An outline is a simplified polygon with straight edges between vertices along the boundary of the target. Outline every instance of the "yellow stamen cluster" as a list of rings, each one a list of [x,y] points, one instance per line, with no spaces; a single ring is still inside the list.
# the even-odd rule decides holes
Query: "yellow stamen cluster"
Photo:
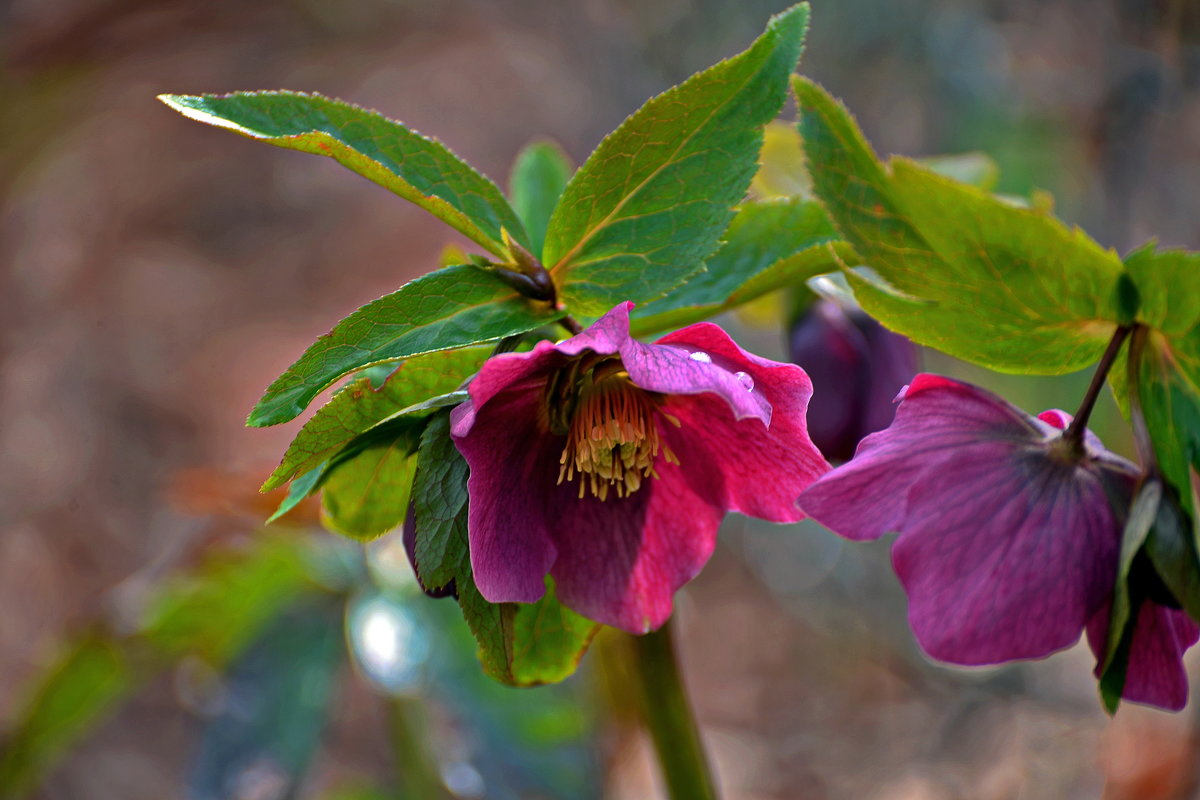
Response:
[[[669,463],[679,464],[673,452],[661,442],[654,417],[657,402],[651,394],[633,385],[623,371],[598,378],[594,375],[586,375],[581,382],[577,402],[569,423],[566,445],[561,456],[558,483],[574,480],[579,472],[579,498],[583,497],[587,488],[603,502],[611,489],[621,498],[637,492],[646,477],[659,477],[653,466],[660,452]],[[664,418],[678,426],[679,420],[663,413]]]

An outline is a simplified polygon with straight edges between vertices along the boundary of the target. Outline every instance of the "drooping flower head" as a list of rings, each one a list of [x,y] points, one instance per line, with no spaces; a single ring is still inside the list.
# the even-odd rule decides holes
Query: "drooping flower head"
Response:
[[[547,573],[553,577],[559,599],[584,616],[639,634],[659,626],[669,617],[673,592],[697,574],[713,550],[717,526],[729,509],[781,523],[802,518],[793,498],[829,467],[806,433],[805,413],[812,387],[802,368],[763,359],[743,351],[716,324],[700,323],[675,332],[650,345],[629,336],[629,302],[616,307],[582,333],[559,343],[541,342],[530,352],[503,354],[489,360],[469,386],[470,399],[452,412],[452,436],[470,468],[468,530],[473,576],[482,595],[492,602],[534,602],[544,594]]]
[[[850,460],[860,439],[868,434],[885,428],[891,421],[895,410],[893,400],[917,371],[917,348],[910,340],[885,328],[859,309],[847,308],[832,300],[821,298],[812,303],[796,321],[789,332],[789,360],[805,369],[816,387],[808,415],[809,432],[814,442],[828,458],[838,461]]]
[[[1139,474],[1135,465],[1104,449],[1098,438],[1087,431],[1081,449],[1062,437],[1070,415],[1054,410],[1035,418],[983,389],[939,376],[921,374],[904,390],[891,427],[865,438],[851,461],[826,475],[801,494],[799,504],[812,517],[846,538],[865,541],[896,531],[892,562],[909,598],[909,620],[919,643],[932,658],[956,664],[979,665],[1046,656],[1076,643],[1085,627],[1107,626],[1107,614],[1116,576],[1121,533]],[[1178,676],[1161,666],[1168,660],[1179,670],[1178,657],[1196,636],[1160,626],[1153,606],[1143,605],[1140,614],[1151,614],[1135,636],[1125,694],[1128,699],[1171,707],[1178,701]]]

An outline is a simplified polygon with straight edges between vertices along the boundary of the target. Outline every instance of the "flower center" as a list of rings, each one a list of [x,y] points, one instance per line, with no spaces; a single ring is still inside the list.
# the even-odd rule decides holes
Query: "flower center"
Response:
[[[583,497],[586,489],[603,501],[612,490],[620,498],[637,492],[646,477],[658,477],[654,464],[660,452],[669,463],[679,464],[673,452],[661,442],[654,416],[658,402],[654,395],[633,385],[617,360],[602,364],[581,379],[575,406],[567,427],[567,439],[560,461],[559,484],[579,478],[579,498]],[[665,418],[677,426],[680,421],[664,413]]]

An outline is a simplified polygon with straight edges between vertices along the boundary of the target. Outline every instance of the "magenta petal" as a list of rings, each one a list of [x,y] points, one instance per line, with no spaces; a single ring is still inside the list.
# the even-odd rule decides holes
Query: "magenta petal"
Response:
[[[749,378],[739,382],[744,393],[747,386],[773,409],[769,425],[763,425],[756,419],[738,419],[730,412],[723,394],[670,395],[663,410],[681,420],[683,430],[695,436],[708,452],[707,461],[722,473],[726,490],[725,507],[767,520],[786,523],[804,518],[794,499],[805,488],[831,468],[809,438],[806,425],[806,411],[813,389],[807,375],[798,366],[765,360],[741,350],[718,326],[700,323],[670,334],[667,340],[674,347],[687,347],[708,354],[714,362]]]
[[[910,517],[908,490],[922,481],[927,473],[939,473],[947,456],[986,460],[997,458],[996,446],[1005,447],[1004,443],[1031,443],[1042,433],[1039,424],[994,395],[971,386],[933,375],[917,375],[906,390],[891,427],[863,438],[852,460],[829,473],[800,496],[800,508],[832,530],[852,540],[865,540],[900,531]]]
[[[576,355],[586,350],[590,350],[604,355],[617,353],[631,340],[629,328],[629,312],[635,305],[631,302],[625,302],[617,305],[582,332],[555,345],[555,350],[568,355]]]
[[[936,376],[918,375],[905,392],[890,428],[864,438],[853,460],[824,476],[800,496],[799,505],[817,520],[850,539],[866,539],[898,531],[892,559],[910,600],[909,618],[920,644],[934,658],[961,664],[980,664],[1043,656],[1072,644],[1112,589],[1121,524],[1111,500],[1129,502],[1137,469],[1113,454],[1089,449],[1086,458],[1071,464],[1051,452],[1060,429],[1033,418],[983,389]]]
[[[477,409],[483,408],[498,392],[511,391],[533,395],[544,385],[547,377],[556,365],[563,363],[566,359],[557,352],[554,343],[543,341],[538,343],[532,351],[524,353],[507,353],[493,356],[484,363],[480,371],[471,381],[468,387],[470,401],[455,408],[452,418],[451,434],[456,437],[466,436],[474,423]]]
[[[772,418],[772,406],[762,391],[758,391],[754,377],[742,368],[751,357],[735,345],[720,328],[709,323],[701,323],[671,334],[654,344],[648,345],[631,339],[622,347],[621,358],[633,383],[644,389],[665,394],[688,395],[711,393],[722,398],[738,419],[753,418],[769,424]],[[805,377],[796,381],[800,388],[807,387],[806,404],[812,388],[802,370],[795,366],[764,362],[785,369],[790,368]],[[699,343],[715,345],[722,348],[717,352],[710,352]],[[737,359],[725,359],[724,352],[738,353]]]
[[[1182,611],[1167,608],[1150,601],[1144,601],[1139,609],[1131,646],[1125,683],[1122,693],[1123,700],[1147,704],[1170,710],[1180,710],[1186,705],[1188,697],[1188,677],[1182,661],[1185,651],[1200,639],[1200,627]],[[1107,638],[1110,607],[1107,603],[1087,625],[1088,642],[1098,660],[1102,658]],[[1097,664],[1096,674],[1099,678],[1102,664]]]
[[[453,410],[452,427],[456,445],[470,466],[468,524],[469,547],[475,583],[484,597],[491,602],[536,602],[545,591],[544,578],[555,558],[556,551],[546,514],[546,483],[553,484],[562,437],[550,437],[538,431],[537,409],[542,400],[540,391],[507,391],[494,395],[484,407],[475,410],[469,401]]]
[[[910,600],[909,620],[918,641],[931,657],[952,663],[974,665],[1045,656],[1076,643],[1086,622],[1110,593],[1118,546],[1116,523],[1100,481],[1035,455],[1023,457],[998,449],[993,454],[975,453],[967,458],[946,458],[941,474],[927,474],[923,484],[910,492],[904,529],[893,550],[893,563]]]
[[[719,473],[703,467],[706,453],[681,432],[663,432],[684,467],[659,462],[659,479],[650,480],[634,495],[602,501],[590,496],[579,499],[573,486],[562,485],[554,494],[547,514],[554,520],[558,557],[552,571],[559,598],[569,607],[587,617],[638,635],[657,628],[671,615],[673,594],[698,573],[713,552],[718,527],[725,512],[718,500],[723,494]]]

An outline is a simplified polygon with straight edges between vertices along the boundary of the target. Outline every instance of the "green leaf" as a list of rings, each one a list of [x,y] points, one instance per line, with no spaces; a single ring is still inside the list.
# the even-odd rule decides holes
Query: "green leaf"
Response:
[[[267,391],[251,413],[247,423],[252,426],[268,426],[292,420],[322,391],[351,372],[379,363],[475,344],[529,331],[560,318],[565,312],[526,300],[496,278],[472,265],[446,267],[410,282],[397,291],[360,308],[315,342]]]
[[[1187,514],[1180,505],[1173,488],[1167,487],[1158,508],[1154,525],[1145,544],[1145,552],[1162,582],[1187,613],[1194,619],[1200,619],[1200,559]]]
[[[133,687],[135,681],[131,665],[119,645],[103,635],[88,635],[73,646],[42,679],[24,705],[14,725],[6,735],[0,753],[0,797],[16,797],[24,795],[53,762],[102,718],[105,713]]]
[[[1116,255],[1041,211],[1014,207],[978,189],[944,178],[907,159],[896,158],[886,167],[878,161],[847,111],[814,83],[796,77],[793,82],[802,114],[801,129],[813,173],[814,187],[842,234],[880,279],[874,280],[857,271],[846,274],[862,307],[885,325],[923,344],[999,371],[1048,374],[1077,370],[1097,360],[1118,324],[1129,321],[1119,293],[1123,268]]]
[[[1137,368],[1137,392],[1157,461],[1162,474],[1178,494],[1182,506],[1195,525],[1197,510],[1194,498],[1192,476],[1194,470],[1200,470],[1200,387],[1192,383],[1182,366],[1186,356],[1172,345],[1187,347],[1188,341],[1172,340],[1157,332],[1150,332],[1140,350]],[[1196,527],[1193,536],[1200,536],[1200,526]]]
[[[1139,490],[1133,501],[1122,535],[1118,564],[1118,571],[1111,603],[1107,642],[1101,662],[1101,676],[1100,687],[1103,703],[1109,714],[1114,713],[1121,697],[1135,619],[1134,606],[1141,599],[1131,597],[1129,578],[1134,561],[1155,522],[1162,496],[1162,485],[1154,481],[1147,481]]]
[[[806,164],[802,139],[795,125],[776,120],[766,126],[764,142],[760,158],[760,166],[752,184],[751,191],[757,197],[765,199],[785,197],[813,198],[812,180]],[[986,191],[993,190],[999,177],[998,165],[988,156],[980,151],[960,154],[924,157],[916,160],[925,168],[954,180],[972,185]]]
[[[1137,321],[1152,327],[1172,339],[1182,341],[1193,340],[1200,323],[1200,254],[1178,250],[1159,251],[1153,241],[1126,256],[1125,266],[1136,287],[1139,298]],[[1200,384],[1200,356],[1189,364],[1194,382]]]
[[[823,208],[817,202],[796,198],[781,199],[746,203],[740,207],[725,235],[725,240],[720,249],[708,261],[705,268],[677,289],[660,298],[635,309],[634,317],[647,317],[685,307],[720,306],[743,285],[783,259],[811,247],[837,239],[836,234]]]
[[[306,548],[292,535],[275,535],[259,534],[249,549],[226,551],[214,554],[194,573],[175,577],[158,590],[143,616],[138,634],[165,655],[173,657],[188,654],[198,655],[215,665],[222,665],[239,652],[252,637],[285,606],[303,592],[314,589]]]
[[[421,135],[373,111],[314,94],[280,91],[264,91],[214,95],[159,95],[160,100],[187,117],[281,147],[332,157],[344,166],[424,208],[495,255],[506,256],[500,230],[505,227],[515,239],[529,245],[521,222],[496,186],[436,140]]]
[[[570,610],[557,600],[553,579],[546,577],[546,594],[534,604],[504,604],[515,607],[510,625],[511,647],[511,672],[517,685],[531,685],[559,682],[570,676],[575,670],[600,625]]]
[[[422,437],[413,492],[415,517],[415,561],[420,582],[429,589],[441,588],[453,581],[461,610],[479,646],[479,657],[485,671],[495,679],[515,686],[560,681],[573,672],[599,626],[559,604],[548,577],[546,595],[536,603],[490,603],[479,592],[472,578],[467,531],[468,499],[466,483],[469,469],[449,437],[449,413],[432,416]]]
[[[743,198],[756,169],[763,128],[778,112],[786,98],[787,80],[799,58],[808,21],[808,4],[799,4],[773,17],[764,33],[744,53],[713,66],[651,100],[602,141],[567,186],[549,224],[544,255],[559,288],[560,297],[574,313],[597,317],[622,300],[645,301],[660,296],[698,270],[715,249],[733,214],[732,207]]]
[[[267,524],[277,521],[298,505],[302,501],[316,491],[325,473],[327,464],[323,463],[315,468],[295,478],[289,487],[287,494],[278,507],[266,521]]]
[[[421,420],[397,420],[403,424],[392,428],[391,435],[384,440],[370,444],[330,468],[321,483],[322,499],[326,525],[337,532],[361,540],[376,538],[401,524],[407,511],[416,464],[415,455],[423,425]]]
[[[574,170],[570,160],[558,145],[550,141],[539,141],[526,146],[517,156],[510,179],[509,193],[514,207],[529,234],[530,250],[537,257],[541,257],[548,225],[555,207]]]
[[[298,474],[307,473],[335,455],[354,438],[387,419],[427,410],[421,403],[447,395],[479,369],[490,353],[490,348],[478,347],[438,352],[406,360],[394,368],[382,383],[374,382],[369,376],[357,378],[342,389],[306,423],[290,445],[279,466],[261,488],[266,491],[279,487]],[[461,401],[461,395],[455,395],[451,401]]]

